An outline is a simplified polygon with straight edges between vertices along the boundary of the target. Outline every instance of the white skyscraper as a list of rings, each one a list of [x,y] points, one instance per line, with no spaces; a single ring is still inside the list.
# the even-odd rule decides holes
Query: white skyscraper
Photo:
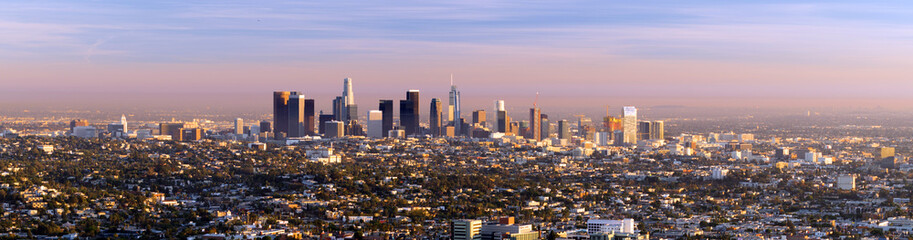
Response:
[[[243,123],[243,119],[239,118],[238,117],[235,121],[235,131],[234,133],[238,135],[242,135],[244,132]]]
[[[125,115],[122,114],[121,121],[121,123],[123,127],[123,132],[126,133],[127,133],[128,128],[127,125],[127,121]]]
[[[379,110],[372,110],[368,112],[368,123],[367,136],[373,138],[383,138],[383,112]]]
[[[496,113],[499,111],[505,111],[505,104],[504,100],[496,100],[494,104],[494,112]]]
[[[347,106],[356,104],[355,103],[354,94],[352,88],[352,79],[350,78],[345,78],[344,81],[344,85],[343,96],[345,100],[345,105]]]
[[[638,139],[637,138],[637,109],[633,106],[624,106],[623,109],[623,127],[624,143],[629,144],[636,144]]]
[[[460,117],[461,113],[460,104],[460,93],[455,85],[453,85],[452,76],[451,74],[451,89],[449,93],[448,115],[447,119],[454,127],[456,133],[461,133],[461,128]]]

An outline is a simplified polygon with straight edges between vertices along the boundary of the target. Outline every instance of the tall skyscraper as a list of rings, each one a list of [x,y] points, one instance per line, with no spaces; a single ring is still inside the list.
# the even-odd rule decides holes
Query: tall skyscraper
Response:
[[[527,133],[529,138],[537,140],[537,141],[542,139],[541,132],[541,110],[535,106],[534,108],[530,108],[529,129]]]
[[[355,102],[354,93],[352,90],[352,79],[350,78],[345,78],[344,81],[343,97],[345,98],[345,104],[346,106],[355,105]]]
[[[637,109],[633,106],[625,106],[623,109],[623,125],[624,143],[629,144],[636,144],[638,139],[637,138]]]
[[[345,115],[347,112],[345,108],[345,102],[344,97],[340,96],[337,97],[332,101],[334,119],[338,121],[344,121],[347,119]]]
[[[383,130],[384,132],[383,121],[383,112],[379,110],[373,110],[368,112],[367,131],[367,136],[374,138],[384,138]]]
[[[238,135],[242,135],[244,134],[244,130],[243,119],[241,118],[236,118],[235,121],[235,129],[234,134]]]
[[[261,121],[260,124],[260,128],[261,132],[270,132],[274,131],[272,129],[271,122],[265,121]]]
[[[330,121],[326,123],[324,136],[328,138],[338,138],[343,137],[345,136],[345,132],[344,123],[340,121]]]
[[[315,136],[317,135],[315,123],[315,99],[305,99],[304,104],[304,118],[303,125],[304,135]]]
[[[461,125],[462,125],[460,119],[461,115],[460,98],[460,93],[455,85],[453,85],[452,76],[451,74],[451,89],[449,93],[448,118],[448,123],[455,127],[455,131],[458,135],[462,132]]]
[[[561,139],[566,139],[570,138],[570,123],[566,120],[562,120],[558,121],[558,138]]]
[[[432,136],[441,136],[442,132],[442,116],[441,101],[437,98],[432,98],[430,106],[430,114],[429,118],[430,122],[430,129]]]
[[[506,111],[505,107],[505,103],[504,100],[497,100],[495,101],[494,110],[495,112],[502,111]]]
[[[420,117],[419,90],[409,90],[407,93],[407,100],[400,100],[400,117],[401,125],[407,136],[409,135],[420,134]]]
[[[325,134],[326,132],[326,128],[325,130],[326,123],[335,120],[334,115],[330,114],[323,114],[321,110],[321,114],[319,115],[318,122],[318,128],[319,134]]]
[[[379,105],[378,109],[382,112],[383,116],[383,129],[382,133],[383,137],[388,137],[389,131],[393,129],[393,119],[394,113],[393,104],[393,100],[379,100]]]
[[[486,116],[486,111],[484,110],[477,110],[472,112],[472,122],[473,124],[477,124],[483,127],[487,125]]]
[[[651,139],[652,122],[648,121],[643,121],[638,123],[638,139]]]
[[[501,110],[497,112],[497,132],[506,133],[512,132],[511,131],[510,127],[511,125],[511,120],[506,111],[502,110]]]
[[[305,110],[305,100],[306,100],[304,95],[295,94],[289,96],[288,107],[287,133],[287,137],[303,137],[305,134],[304,128]]]
[[[651,134],[650,139],[664,139],[664,122],[662,121],[656,120],[658,121],[654,121],[651,127]]]
[[[540,116],[541,122],[540,127],[541,131],[540,135],[542,139],[547,138],[549,138],[550,134],[550,123],[548,117],[549,116],[545,114],[541,114]]]
[[[274,123],[273,126],[276,139],[277,138],[283,138],[287,136],[288,124],[288,102],[290,95],[297,95],[297,92],[283,91],[275,91],[273,97],[273,119]]]

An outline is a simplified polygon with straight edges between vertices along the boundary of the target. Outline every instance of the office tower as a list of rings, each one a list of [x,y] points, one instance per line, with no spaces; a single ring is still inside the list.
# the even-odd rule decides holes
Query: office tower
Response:
[[[255,141],[259,141],[259,137],[261,130],[260,131],[260,126],[257,124],[252,124],[249,128],[249,136],[255,140]]]
[[[273,107],[273,128],[276,138],[283,138],[287,136],[288,126],[288,102],[290,95],[297,95],[297,92],[283,91],[275,91],[273,97],[274,102]]]
[[[613,132],[616,130],[622,130],[622,119],[610,116],[607,116],[603,118],[603,130],[604,130],[608,132]]]
[[[234,134],[238,135],[242,135],[244,134],[243,119],[241,118],[236,118],[235,121],[234,128],[235,126]]]
[[[315,130],[315,99],[305,99],[304,104],[304,121],[303,119],[304,125],[303,129],[304,131],[304,135],[313,136],[317,135],[317,132]]]
[[[393,119],[394,113],[393,104],[393,100],[379,100],[379,105],[378,109],[383,113],[383,132],[382,130],[383,137],[388,137],[389,131],[393,129]]]
[[[624,140],[626,139],[624,137],[625,135],[623,130],[615,130],[613,134],[614,145],[621,146],[625,144]]]
[[[448,118],[448,122],[455,127],[455,132],[459,135],[462,131],[462,127],[460,123],[461,114],[460,99],[460,93],[457,88],[452,82],[452,75],[451,78],[451,89],[449,93]]]
[[[347,119],[344,115],[346,114],[344,97],[340,96],[339,96],[334,99],[332,103],[333,109],[333,115],[335,120],[340,121],[344,121]]]
[[[406,135],[415,135],[420,134],[420,117],[419,90],[409,90],[407,93],[407,100],[400,100],[400,117],[401,125]]]
[[[477,124],[483,127],[487,126],[486,119],[486,111],[484,110],[477,110],[472,112],[472,122],[473,124]]]
[[[350,106],[355,104],[354,94],[352,90],[352,78],[345,78],[344,81],[343,97],[345,98],[345,106]]]
[[[383,130],[384,132],[383,123],[383,112],[379,110],[372,110],[368,112],[367,131],[367,136],[373,138],[384,138]]]
[[[319,122],[318,126],[318,130],[320,134],[324,134],[326,133],[326,129],[325,127],[327,122],[329,122],[335,120],[334,115],[328,114],[323,114],[322,111],[319,117],[318,122]]]
[[[326,131],[324,134],[325,137],[330,138],[335,138],[344,137],[345,135],[345,130],[344,123],[340,121],[330,121],[328,122],[327,122],[325,127]]]
[[[161,123],[160,126],[160,135],[168,135],[172,136],[172,140],[175,140],[180,141],[180,135],[181,129],[185,127],[185,123]]]
[[[510,132],[510,127],[511,121],[506,111],[500,109],[497,113],[497,125],[496,132],[506,133]]]
[[[541,111],[538,107],[530,108],[529,126],[527,134],[530,139],[541,140]]]
[[[550,123],[548,119],[548,115],[544,114],[540,114],[540,123],[541,121],[540,128],[540,134],[541,138],[549,138],[550,134]]]
[[[173,140],[178,141],[197,141],[202,139],[202,129],[198,128],[181,128],[179,132],[180,133],[177,139],[173,138]]]
[[[451,240],[480,240],[481,238],[480,232],[482,225],[482,220],[463,219],[461,220],[454,220],[451,224],[451,230],[452,236]]]
[[[494,111],[496,112],[501,111],[506,111],[505,107],[505,103],[504,100],[496,100],[495,103]]]
[[[518,126],[519,136],[522,136],[526,138],[530,138],[529,133],[529,125],[530,125],[529,121],[525,120],[518,122]]]
[[[89,125],[88,121],[80,119],[75,119],[70,122],[70,132],[73,133],[73,129],[76,127],[83,126],[89,126]]]
[[[637,122],[637,109],[633,106],[625,106],[623,109],[623,121],[624,143],[629,144],[636,144],[638,139],[637,138],[637,130],[636,126]]]
[[[566,120],[562,120],[558,121],[558,138],[561,139],[569,139],[570,137],[570,123]]]
[[[638,133],[638,139],[650,139],[652,127],[652,122],[648,121],[638,122],[637,135]]]
[[[651,132],[650,139],[664,139],[664,122],[662,121],[654,121],[651,126]]]
[[[895,156],[895,148],[893,147],[881,147],[878,152],[875,153],[876,160],[881,160]]]
[[[262,121],[258,124],[260,124],[260,128],[261,132],[272,132],[271,123],[267,121]]]
[[[127,121],[125,115],[122,114],[120,123],[123,127],[122,132],[126,133],[128,130]]]
[[[611,139],[610,135],[612,134],[608,132],[601,131],[596,133],[595,139],[595,143],[599,146],[607,146],[611,144],[610,139]]]
[[[119,123],[111,123],[107,125],[107,130],[111,135],[111,137],[122,137],[126,134],[123,132],[124,128],[123,124]]]
[[[303,137],[305,134],[304,130],[305,104],[305,95],[295,95],[289,96],[288,106],[288,118],[287,123],[288,129],[286,132],[288,137]]]
[[[431,135],[434,136],[441,136],[442,132],[442,116],[441,101],[437,98],[432,98],[430,108],[430,114],[429,119]]]

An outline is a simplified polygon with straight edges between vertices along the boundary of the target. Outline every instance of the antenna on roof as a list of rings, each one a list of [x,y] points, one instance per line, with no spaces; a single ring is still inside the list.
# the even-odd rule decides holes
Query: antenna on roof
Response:
[[[537,108],[537,104],[539,96],[539,92],[536,92],[536,97],[534,103],[534,108]]]

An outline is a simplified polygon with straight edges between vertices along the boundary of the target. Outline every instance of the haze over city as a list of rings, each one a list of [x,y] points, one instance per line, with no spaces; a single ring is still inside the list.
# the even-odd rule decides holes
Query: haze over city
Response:
[[[809,1],[727,2],[707,1],[608,2],[604,1],[538,2],[489,1],[433,2],[381,2],[335,1],[328,3],[277,1],[198,3],[180,1],[114,2],[0,2],[0,72],[6,85],[0,90],[0,106],[9,109],[35,109],[54,103],[77,109],[111,109],[125,105],[162,109],[179,105],[195,109],[214,108],[247,112],[264,112],[266,92],[293,88],[325,103],[338,93],[341,78],[354,77],[361,106],[378,99],[399,96],[405,89],[420,89],[428,96],[446,96],[450,73],[465,94],[466,108],[487,108],[493,99],[505,99],[513,106],[530,106],[537,91],[541,93],[540,105],[545,108],[577,107],[569,112],[599,112],[606,105],[620,105],[752,108],[783,108],[837,110],[880,107],[908,111],[913,84],[908,56],[913,54],[910,8],[906,2],[860,3],[846,0],[824,3]]]

